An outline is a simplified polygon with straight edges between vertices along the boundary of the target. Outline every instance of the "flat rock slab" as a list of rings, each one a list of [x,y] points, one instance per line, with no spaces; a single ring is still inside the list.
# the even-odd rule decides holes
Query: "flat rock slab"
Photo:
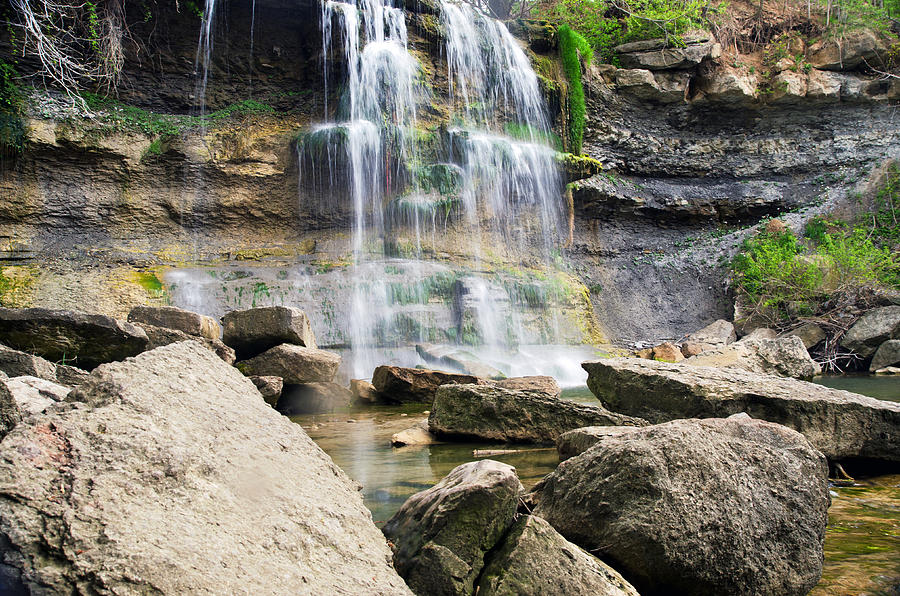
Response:
[[[310,348],[316,348],[317,344],[307,316],[303,310],[291,307],[274,306],[229,312],[223,318],[223,342],[234,349],[239,359],[250,358],[282,343],[294,344]]]
[[[484,557],[498,542],[512,523],[517,509],[519,497],[524,490],[512,466],[491,460],[483,460],[459,465],[433,487],[410,497],[384,527],[383,532],[393,545],[395,567],[415,593],[423,596],[432,594],[470,596],[484,564]]]
[[[446,384],[483,384],[487,382],[474,375],[451,373],[445,371],[387,366],[379,366],[374,370],[372,382],[381,400],[391,403],[431,403],[434,399],[436,388]]]
[[[736,369],[702,367],[627,358],[617,358],[585,362],[581,365],[588,373],[588,387],[607,408],[654,422],[697,417],[703,418],[724,417],[745,411],[752,417],[779,423],[799,431],[818,449],[831,459],[864,458],[895,462],[900,461],[900,403],[883,401],[803,381],[754,373]]]
[[[7,388],[11,393],[23,415],[41,413],[54,403],[65,400],[72,389],[48,380],[32,376],[20,376],[4,380],[0,380],[0,384],[5,383]]]
[[[4,545],[0,584],[15,593],[69,594],[80,593],[159,594],[411,594],[389,563],[391,553],[363,504],[356,485],[298,427],[266,405],[251,382],[195,341],[164,346],[127,361],[101,367],[63,403],[51,407],[44,415],[24,418],[0,444],[0,540]]]
[[[512,377],[505,379],[493,381],[493,384],[499,387],[512,390],[520,390],[539,391],[557,399],[561,394],[561,390],[558,384],[554,378],[549,376],[538,375],[534,376]]]
[[[446,385],[438,388],[429,418],[429,429],[440,438],[462,438],[496,442],[551,444],[564,432],[584,426],[599,425],[645,425],[646,421],[608,411],[602,408],[554,398],[540,391],[517,391],[490,386],[474,385]]]
[[[696,366],[737,368],[758,373],[802,379],[809,379],[821,373],[821,368],[810,356],[801,338],[796,335],[773,339],[744,339],[738,342],[717,347],[703,352],[684,361],[685,364]]]
[[[82,369],[91,369],[103,363],[118,361],[138,354],[147,348],[149,341],[145,332],[137,326],[103,315],[37,308],[18,309],[0,308],[0,342],[13,348],[38,355],[52,362],[62,361],[75,363]]]
[[[178,330],[193,336],[217,340],[221,337],[221,329],[217,321],[211,317],[203,315],[172,306],[142,306],[135,306],[128,314],[128,321],[134,323],[143,323],[159,327]]]
[[[820,581],[829,495],[826,459],[802,435],[783,426],[740,415],[726,419],[682,420],[642,428],[610,429],[593,447],[563,462],[536,487],[534,514],[542,517],[569,540],[591,551],[626,576],[641,594],[727,595],[770,594],[803,596]]]
[[[637,591],[616,571],[592,555],[567,540],[543,519],[537,516],[525,515],[514,524],[483,570],[476,593],[480,596],[519,596],[524,594],[547,595],[639,596]]]
[[[282,344],[272,348],[253,358],[236,363],[237,368],[249,376],[277,376],[282,378],[285,384],[294,384],[333,381],[341,361],[340,355],[332,352],[290,344]]]

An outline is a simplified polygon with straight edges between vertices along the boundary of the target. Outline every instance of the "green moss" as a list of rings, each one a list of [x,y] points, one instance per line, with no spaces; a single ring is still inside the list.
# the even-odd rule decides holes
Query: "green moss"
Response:
[[[0,268],[0,306],[11,308],[19,308],[28,305],[38,273],[36,267],[26,266],[11,266]]]
[[[582,61],[585,67],[589,66],[593,57],[593,51],[589,43],[579,34],[574,31],[567,25],[563,25],[558,28],[559,48],[565,74],[569,82],[569,136],[571,153],[581,154],[585,119],[585,101],[582,83]]]

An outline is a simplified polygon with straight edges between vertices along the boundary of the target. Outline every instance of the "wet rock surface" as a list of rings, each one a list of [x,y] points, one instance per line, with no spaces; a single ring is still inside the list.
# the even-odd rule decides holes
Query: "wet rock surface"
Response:
[[[250,381],[196,342],[186,342],[162,347],[127,361],[100,367],[65,403],[54,406],[44,415],[25,418],[0,445],[0,534],[5,545],[1,582],[10,589],[44,593],[105,592],[174,594],[195,593],[290,593],[301,589],[321,593],[410,594],[389,563],[390,553],[359,496],[355,484],[295,425],[265,404]]]
[[[818,581],[822,571],[823,547],[829,500],[826,459],[801,435],[785,427],[743,416],[726,419],[680,420],[644,428],[614,429],[586,451],[565,461],[537,487],[535,515],[543,517],[568,539],[598,555],[624,574],[642,594],[806,594]]]
[[[680,418],[707,417],[724,417],[744,411],[753,417],[781,424],[798,431],[830,459],[863,458],[893,462],[900,462],[900,403],[879,400],[798,380],[759,374],[736,369],[703,367],[626,358],[587,361],[582,365],[588,372],[588,386],[604,405],[614,411],[644,418],[651,422],[663,422]]]
[[[91,369],[103,363],[121,360],[140,353],[148,347],[148,338],[143,330],[131,324],[104,315],[35,308],[18,309],[0,308],[0,342],[12,348],[39,355],[48,360],[73,362],[83,369]]]
[[[575,428],[594,425],[645,425],[646,421],[606,410],[602,408],[549,397],[543,392],[510,390],[497,387],[473,385],[448,385],[438,388],[429,418],[429,429],[441,438],[462,438],[486,441],[550,444],[554,443],[560,434]]]

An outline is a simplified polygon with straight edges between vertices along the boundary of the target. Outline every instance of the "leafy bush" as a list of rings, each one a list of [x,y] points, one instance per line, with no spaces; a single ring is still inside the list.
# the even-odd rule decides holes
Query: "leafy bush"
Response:
[[[574,31],[567,25],[563,25],[558,28],[559,47],[564,71],[569,82],[569,129],[571,148],[571,153],[581,154],[585,116],[585,101],[582,83],[582,60],[585,67],[589,66],[593,58],[593,50],[584,37]]]
[[[889,247],[900,243],[900,165],[894,164],[885,171],[884,181],[875,198],[874,212],[872,216],[872,235],[876,241]]]

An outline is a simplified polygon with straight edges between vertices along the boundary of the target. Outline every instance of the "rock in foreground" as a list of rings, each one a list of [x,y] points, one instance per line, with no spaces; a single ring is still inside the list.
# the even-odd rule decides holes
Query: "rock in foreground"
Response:
[[[618,428],[582,454],[565,461],[539,485],[536,512],[568,539],[596,554],[627,576],[641,594],[732,595],[761,594],[804,595],[820,580],[829,500],[826,459],[801,435],[785,427],[740,415],[729,419],[683,420],[621,432]]]
[[[0,540],[4,545],[4,565],[0,566],[0,583],[15,593],[227,594],[247,593],[410,594],[388,562],[390,553],[351,480],[300,429],[266,405],[251,382],[196,342],[184,342],[159,348],[124,362],[103,366],[67,399],[71,402],[51,407],[45,415],[26,418],[0,443]]]
[[[753,417],[781,424],[799,431],[818,449],[831,459],[864,458],[896,462],[900,460],[900,403],[883,401],[803,381],[753,373],[736,369],[714,368],[656,362],[639,359],[618,358],[585,362],[581,365],[588,371],[588,386],[607,408],[654,422],[697,417],[703,418],[726,417],[743,411]]]
[[[513,525],[499,548],[491,557],[480,578],[477,592],[478,596],[518,596],[526,594],[543,595],[638,596],[637,591],[615,571],[601,561],[565,539],[544,520],[538,516],[526,515]]]
[[[522,443],[554,443],[562,432],[585,426],[598,425],[646,425],[645,421],[605,410],[601,408],[553,398],[540,391],[515,391],[492,386],[474,385],[446,385],[438,388],[429,418],[429,429],[439,437]]]
[[[103,363],[121,360],[140,353],[148,347],[148,338],[144,331],[134,325],[103,315],[37,308],[16,309],[0,308],[0,342],[14,348],[38,355],[52,362],[60,361],[73,362],[81,368],[91,369]]]
[[[407,402],[422,403],[430,403],[434,400],[435,392],[439,386],[447,384],[480,384],[485,382],[474,375],[451,373],[435,370],[408,368],[392,366],[379,366],[374,370],[372,382],[382,400],[392,403],[403,403]]]
[[[313,348],[317,347],[309,320],[303,310],[291,307],[274,306],[229,312],[222,319],[224,325],[223,334],[223,342],[233,348],[240,360],[250,358],[280,344],[287,343]]]
[[[512,523],[523,488],[512,466],[491,460],[483,460],[460,465],[433,487],[411,496],[384,527],[384,533],[393,545],[395,567],[413,591],[420,595],[471,595],[483,566],[485,554],[493,548]]]

